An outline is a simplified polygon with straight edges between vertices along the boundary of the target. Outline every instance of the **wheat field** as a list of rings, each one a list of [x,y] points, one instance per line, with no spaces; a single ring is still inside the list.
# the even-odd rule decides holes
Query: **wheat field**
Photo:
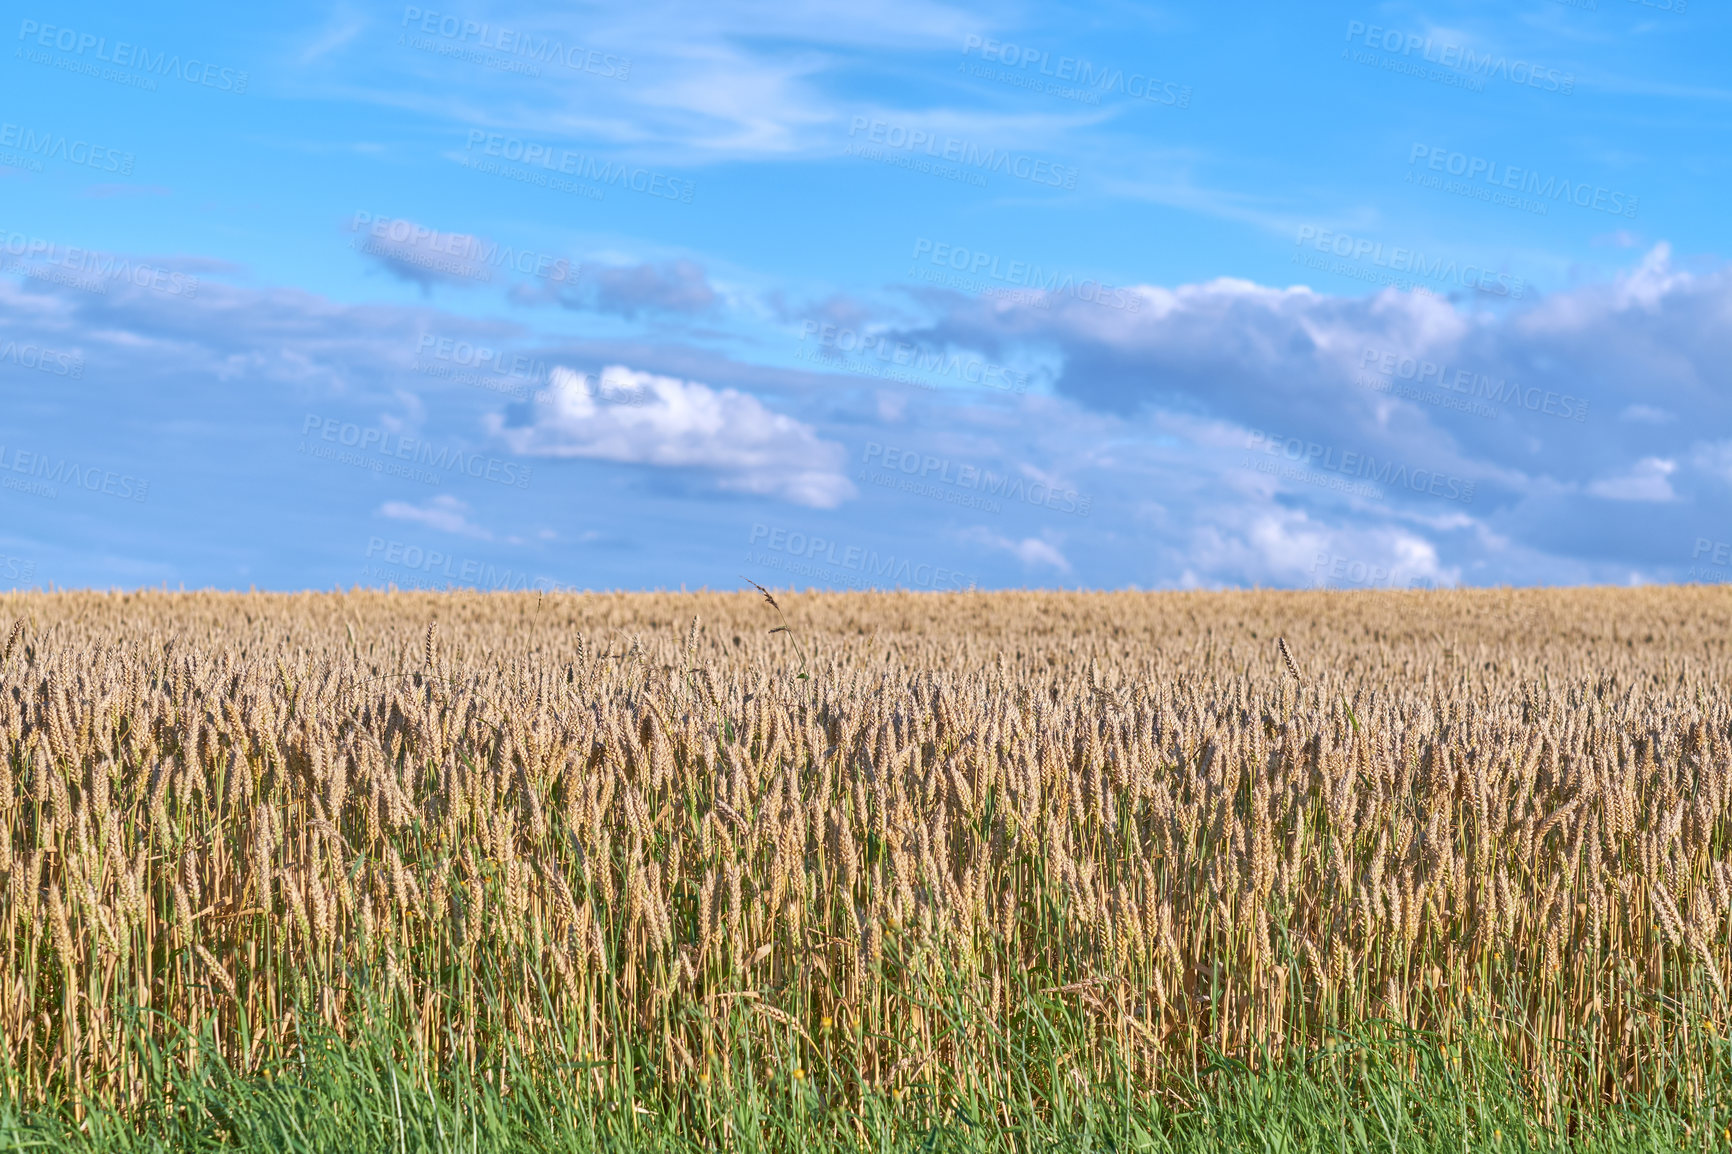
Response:
[[[750,1083],[812,1098],[856,1128],[870,1103],[943,1105],[1013,1079],[1026,1093],[998,1108],[1061,1113],[1093,1084],[1172,1101],[1182,1075],[1226,1058],[1252,1067],[1328,1051],[1351,1033],[1422,1031],[1459,1070],[1469,1035],[1497,1049],[1544,1111],[1649,1094],[1713,1096],[1728,1010],[1732,732],[1732,599],[1716,589],[1104,594],[473,594],[1,594],[0,759],[0,1070],[16,1103],[111,1101],[124,1111],[161,1092],[162,1066],[217,1056],[240,1072],[386,1021],[429,1069],[478,1069],[502,1093],[511,1068],[553,1071],[565,1094],[611,1096],[725,1141],[733,1127],[719,1089]],[[1056,1012],[1070,1033],[1041,1050],[1031,1038]]]

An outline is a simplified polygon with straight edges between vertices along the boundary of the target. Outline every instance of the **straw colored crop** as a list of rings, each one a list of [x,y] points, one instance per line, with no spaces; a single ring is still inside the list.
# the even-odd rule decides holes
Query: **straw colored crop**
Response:
[[[401,1024],[435,1064],[483,1062],[503,1040],[576,1069],[601,1092],[630,1073],[638,1102],[679,1107],[747,1068],[840,1097],[902,1093],[1017,1059],[1011,1042],[1039,999],[1072,1007],[1091,1033],[1054,1068],[1080,1085],[1115,1070],[1153,1091],[1215,1050],[1258,1062],[1379,1020],[1452,1035],[1474,1022],[1551,1093],[1608,1099],[1642,1089],[1689,1032],[1727,1029],[1732,601],[1715,589],[1407,593],[808,595],[713,595],[268,595],[62,593],[0,596],[0,629],[18,617],[0,668],[0,1066],[26,1100],[90,1091],[125,1101],[151,1083],[135,1036],[189,1031],[241,1068],[293,1049],[314,1022],[346,1034],[383,1015]]]

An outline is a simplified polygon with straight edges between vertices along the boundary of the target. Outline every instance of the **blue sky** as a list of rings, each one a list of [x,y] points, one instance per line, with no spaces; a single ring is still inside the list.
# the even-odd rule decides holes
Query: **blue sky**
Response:
[[[167,16],[128,5],[66,3],[15,8],[0,74],[0,586],[648,588],[771,586],[1201,588],[1717,581],[1732,575],[1732,225],[1723,209],[1732,159],[1732,17],[1697,0],[1529,0],[1512,4],[667,6],[183,5]]]

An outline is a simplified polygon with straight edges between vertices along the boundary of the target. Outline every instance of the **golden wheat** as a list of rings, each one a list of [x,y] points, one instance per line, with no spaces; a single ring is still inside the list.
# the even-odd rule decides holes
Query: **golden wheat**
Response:
[[[309,1017],[344,1033],[382,1012],[407,1023],[438,1060],[470,1060],[496,1039],[609,1059],[625,1041],[653,1046],[669,1079],[702,1084],[744,1058],[738,1030],[807,1071],[833,1068],[893,1091],[983,1043],[945,1027],[930,1009],[934,990],[963,988],[986,1022],[1012,1022],[1032,997],[1060,998],[1090,1020],[1098,1045],[1075,1057],[1080,1077],[1120,1060],[1147,1086],[1214,1049],[1253,1058],[1376,1019],[1441,1031],[1488,1021],[1515,1060],[1614,1094],[1637,1087],[1684,1017],[1724,1029],[1731,896],[1725,858],[1732,793],[1732,602],[1713,589],[1405,594],[817,595],[699,595],[212,595],[62,593],[0,596],[0,610],[18,614],[0,669],[0,1032],[6,1075],[28,1097],[73,1087],[126,1097],[140,1082],[139,1053],[117,1042],[126,1023],[189,1027],[241,1065],[291,1048]]]

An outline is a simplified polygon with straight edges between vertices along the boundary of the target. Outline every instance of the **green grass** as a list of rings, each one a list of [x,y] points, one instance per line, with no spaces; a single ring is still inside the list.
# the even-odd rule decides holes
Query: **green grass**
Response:
[[[1618,1105],[1567,1105],[1557,1092],[1526,1085],[1493,1046],[1468,1040],[1446,1048],[1424,1036],[1367,1033],[1254,1068],[1221,1059],[1194,1071],[1176,1071],[1163,1095],[1133,1094],[1125,1084],[1079,1085],[1067,1072],[1065,1016],[1058,1014],[1027,1035],[1046,1038],[1054,1048],[1029,1052],[1021,1072],[982,1086],[968,1070],[950,1071],[899,1102],[877,1095],[854,1101],[777,1061],[740,1065],[731,1085],[668,1084],[649,1071],[539,1068],[521,1055],[504,1052],[478,1070],[450,1064],[437,1074],[388,1030],[346,1044],[332,1036],[307,1037],[300,1053],[240,1076],[215,1057],[188,1062],[186,1046],[155,1055],[156,1083],[128,1115],[98,1101],[25,1111],[16,1101],[0,1102],[0,1151],[192,1151],[230,1149],[319,1152],[736,1150],[741,1151],[1255,1151],[1261,1154],[1352,1151],[1725,1150],[1732,1146],[1732,1083],[1721,1060],[1678,1068],[1666,1095]],[[676,1103],[652,1111],[643,1102]]]

